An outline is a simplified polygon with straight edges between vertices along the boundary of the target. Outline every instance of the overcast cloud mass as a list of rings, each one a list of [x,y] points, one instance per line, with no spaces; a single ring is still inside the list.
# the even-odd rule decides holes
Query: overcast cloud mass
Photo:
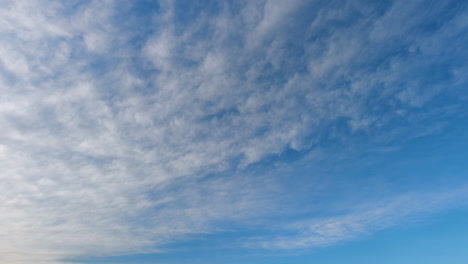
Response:
[[[205,241],[216,235],[222,246],[252,252],[295,252],[333,246],[372,236],[374,232],[411,222],[423,221],[425,217],[456,208],[468,209],[468,167],[463,164],[468,140],[464,135],[468,122],[468,6],[466,1],[391,0],[387,1],[279,1],[103,1],[16,1],[2,0],[0,11],[0,262],[9,264],[82,263],[79,259],[134,254],[168,252],[179,243]]]

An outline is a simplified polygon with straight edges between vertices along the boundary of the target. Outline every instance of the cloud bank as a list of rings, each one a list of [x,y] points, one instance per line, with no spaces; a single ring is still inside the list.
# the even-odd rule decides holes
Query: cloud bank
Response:
[[[221,232],[225,223],[247,226],[275,214],[286,191],[272,175],[246,172],[256,164],[271,162],[288,152],[307,154],[316,147],[326,148],[331,141],[343,143],[362,136],[378,143],[408,139],[426,131],[436,131],[446,116],[466,117],[467,57],[467,7],[463,2],[437,1],[430,7],[423,1],[388,1],[381,3],[362,1],[271,1],[207,2],[167,1],[134,3],[117,1],[31,1],[5,1],[0,10],[0,148],[0,261],[7,263],[57,263],[66,258],[158,251],[161,246],[187,239],[194,235]],[[307,227],[294,241],[258,242],[254,247],[289,248],[327,245],[365,233],[369,224],[364,219],[371,215],[370,231],[386,226],[387,214],[400,214],[389,204],[378,217],[371,211],[358,211]],[[339,234],[329,229],[342,229],[347,229]]]

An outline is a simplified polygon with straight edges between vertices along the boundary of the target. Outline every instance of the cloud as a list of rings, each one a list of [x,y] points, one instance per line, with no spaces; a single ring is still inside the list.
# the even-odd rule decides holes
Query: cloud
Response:
[[[311,218],[293,222],[287,225],[284,232],[290,234],[281,236],[258,237],[243,244],[247,247],[260,248],[271,250],[279,250],[306,249],[330,246],[347,241],[359,239],[368,236],[377,231],[399,225],[413,222],[424,214],[432,213],[452,207],[460,206],[460,201],[466,200],[466,188],[460,188],[456,190],[445,191],[437,193],[432,192],[404,194],[390,199],[376,200],[358,205],[344,213],[335,216]]]
[[[0,193],[0,254],[4,263],[58,263],[60,259],[91,255],[97,256],[156,251],[166,244],[186,239],[193,235],[219,232],[225,227],[220,223],[248,225],[249,221],[258,222],[274,213],[283,192],[276,179],[246,173],[253,165],[271,160],[287,151],[304,152],[333,140],[345,141],[362,132],[371,139],[392,137],[401,126],[394,126],[394,120],[426,129],[425,120],[429,120],[448,107],[459,113],[456,106],[467,102],[465,97],[458,97],[467,81],[464,74],[466,51],[460,48],[452,52],[442,48],[450,44],[461,48],[466,41],[464,18],[466,11],[441,2],[439,8],[428,10],[420,0],[408,7],[396,0],[391,6],[363,5],[358,1],[333,3],[294,1],[287,4],[273,1],[243,1],[236,3],[208,2],[209,10],[194,3],[181,7],[180,2],[162,1],[146,15],[137,12],[136,5],[117,1],[31,1],[23,2],[7,1],[0,9],[0,155],[1,178]],[[428,11],[427,17],[450,13],[434,25],[425,25],[426,17],[417,19],[409,14],[418,7]],[[433,99],[444,95],[453,99],[440,107]]]

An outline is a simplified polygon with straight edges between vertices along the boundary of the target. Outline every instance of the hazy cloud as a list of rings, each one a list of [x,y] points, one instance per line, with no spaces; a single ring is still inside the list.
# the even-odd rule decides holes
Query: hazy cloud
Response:
[[[155,251],[162,245],[186,239],[189,235],[213,233],[224,229],[220,223],[236,223],[247,226],[249,221],[260,222],[276,211],[284,191],[275,177],[247,172],[249,166],[265,162],[288,151],[305,151],[333,140],[344,142],[361,132],[372,140],[392,138],[402,127],[410,126],[408,138],[430,127],[425,122],[449,107],[455,116],[467,113],[460,105],[465,104],[466,73],[466,5],[440,1],[428,9],[423,1],[396,1],[383,5],[358,1],[313,2],[243,1],[234,3],[206,1],[206,8],[197,3],[162,1],[146,17],[138,14],[137,5],[118,1],[6,1],[0,9],[0,165],[0,261],[11,263],[59,263],[61,259],[92,255],[96,256]],[[257,246],[273,248],[324,246],[390,225],[381,221],[405,217],[390,202],[381,209],[357,210],[341,218],[302,224],[302,234]],[[432,98],[447,97],[446,103],[438,104]],[[417,19],[412,15],[418,9],[426,11]],[[438,17],[444,11],[445,16],[428,24],[429,18]]]

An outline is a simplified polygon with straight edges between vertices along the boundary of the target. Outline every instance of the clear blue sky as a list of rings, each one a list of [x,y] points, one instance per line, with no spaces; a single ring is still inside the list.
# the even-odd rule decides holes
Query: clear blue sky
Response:
[[[260,0],[238,1],[191,0],[169,1],[83,1],[5,1],[0,7],[0,263],[21,264],[109,263],[194,264],[250,264],[427,263],[464,264],[468,262],[468,11],[468,2],[433,0],[344,1]]]

